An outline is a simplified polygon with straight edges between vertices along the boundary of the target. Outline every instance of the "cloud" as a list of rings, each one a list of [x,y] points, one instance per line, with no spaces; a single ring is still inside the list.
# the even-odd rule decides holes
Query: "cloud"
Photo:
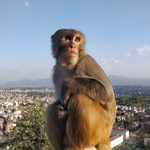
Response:
[[[112,63],[119,64],[123,62],[119,60],[114,58],[109,58],[111,59],[101,59],[101,61],[104,65],[105,64],[111,63],[112,65]]]
[[[123,54],[126,56],[131,56],[133,54],[128,52]]]
[[[136,70],[137,73],[141,73],[141,70],[137,69],[139,70]]]
[[[141,55],[149,55],[150,53],[150,46],[144,45],[143,47],[139,48],[137,48],[134,52],[134,54]]]
[[[150,46],[146,45],[142,46],[144,47],[138,48],[134,51],[130,53],[131,52],[128,52],[124,54],[125,56],[138,55],[149,55],[150,53]]]
[[[26,7],[29,8],[30,6],[29,2],[27,1],[26,1],[22,4]]]
[[[108,59],[101,59],[100,61],[100,65],[106,70],[113,70],[113,69],[116,65],[124,63],[122,61],[114,58],[110,58]]]

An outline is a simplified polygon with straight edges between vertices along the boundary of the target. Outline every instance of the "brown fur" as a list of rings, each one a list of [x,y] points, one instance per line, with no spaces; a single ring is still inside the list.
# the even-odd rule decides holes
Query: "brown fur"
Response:
[[[116,109],[116,103],[112,86],[108,78],[102,69],[92,57],[86,53],[85,46],[85,39],[83,34],[79,31],[72,29],[59,29],[52,37],[52,45],[53,55],[56,60],[56,65],[54,66],[54,70],[53,81],[55,86],[56,94],[56,102],[48,106],[46,114],[46,127],[48,136],[55,150],[88,150],[92,149],[103,150],[110,150],[110,143],[109,139],[111,131],[115,117]]]

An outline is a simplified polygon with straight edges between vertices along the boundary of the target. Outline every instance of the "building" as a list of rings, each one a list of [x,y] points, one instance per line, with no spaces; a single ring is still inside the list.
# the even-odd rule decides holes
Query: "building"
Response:
[[[123,135],[123,139],[125,140],[129,139],[129,131],[123,128],[115,127],[112,129],[112,133],[111,134],[112,136],[116,135],[120,134],[118,135]]]
[[[150,138],[144,138],[144,145],[147,146],[149,142],[150,145]]]
[[[111,148],[112,148],[116,146],[121,144],[123,141],[123,135],[116,135],[111,137],[110,136],[110,140]]]
[[[0,130],[3,130],[4,124],[4,118],[0,118]]]
[[[150,130],[150,121],[146,122],[141,122],[141,127],[146,130]]]
[[[139,128],[140,126],[140,122],[138,122],[134,121],[132,124],[132,128],[135,130]]]

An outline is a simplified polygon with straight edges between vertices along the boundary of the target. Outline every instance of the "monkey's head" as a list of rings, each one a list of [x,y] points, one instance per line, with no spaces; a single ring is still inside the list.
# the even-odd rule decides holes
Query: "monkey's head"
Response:
[[[52,46],[52,50],[53,56],[56,60],[60,60],[61,58],[61,62],[63,60],[62,64],[63,63],[70,63],[74,65],[75,65],[77,61],[82,55],[86,54],[85,47],[85,39],[83,33],[79,31],[72,29],[61,29],[57,31],[51,36]]]

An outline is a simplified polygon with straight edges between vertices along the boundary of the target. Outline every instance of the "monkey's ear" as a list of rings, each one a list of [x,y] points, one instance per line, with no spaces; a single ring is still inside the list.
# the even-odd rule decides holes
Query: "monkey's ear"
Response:
[[[59,50],[59,46],[61,41],[61,39],[65,33],[66,31],[66,29],[60,29],[56,31],[51,37],[51,42],[52,46],[51,44],[52,52],[52,54],[55,59],[57,59]]]
[[[52,46],[51,44],[52,51],[52,54],[55,59],[58,57],[59,48],[60,40],[61,36],[60,38],[57,34],[55,34],[51,36],[51,42]]]
[[[55,35],[51,36],[51,42],[52,46],[51,44],[52,54],[55,59],[56,59],[58,55],[59,48],[58,44],[55,43],[59,43],[55,40],[54,36]]]

